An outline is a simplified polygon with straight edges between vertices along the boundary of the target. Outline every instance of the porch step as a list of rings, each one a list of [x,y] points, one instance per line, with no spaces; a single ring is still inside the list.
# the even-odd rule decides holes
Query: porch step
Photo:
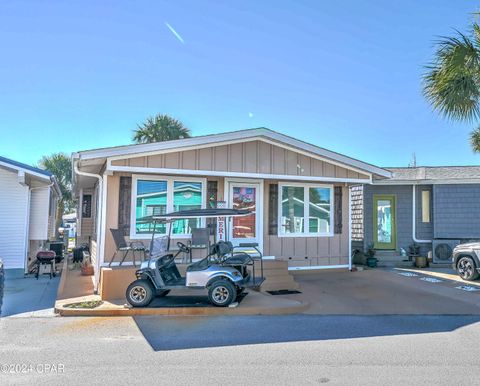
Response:
[[[296,290],[299,288],[299,284],[295,282],[294,277],[288,272],[288,261],[282,260],[267,259],[263,261],[264,276],[265,280],[260,287],[261,292],[280,290]],[[255,267],[256,275],[260,275],[260,261],[255,261]]]

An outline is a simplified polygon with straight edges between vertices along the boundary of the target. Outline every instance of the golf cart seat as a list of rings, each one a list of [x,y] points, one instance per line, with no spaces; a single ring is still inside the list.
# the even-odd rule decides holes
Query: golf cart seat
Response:
[[[188,272],[192,272],[205,270],[208,266],[209,263],[207,258],[205,258],[189,265],[186,270]]]
[[[253,261],[250,255],[249,255],[245,253],[237,253],[232,256],[231,256],[224,260],[225,265],[226,264],[235,265],[244,265],[248,264]]]

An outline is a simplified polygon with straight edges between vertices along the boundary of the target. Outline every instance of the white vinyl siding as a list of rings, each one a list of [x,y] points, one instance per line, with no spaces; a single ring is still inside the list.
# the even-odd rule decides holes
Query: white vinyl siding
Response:
[[[48,230],[49,232],[49,210],[50,188],[48,187],[35,188],[31,191],[30,202],[30,215],[29,238],[31,240],[47,240],[49,237]]]
[[[26,226],[28,207],[28,187],[21,185],[18,181],[18,176],[16,172],[11,172],[0,168],[0,258],[4,259],[5,269],[24,268],[26,256]]]

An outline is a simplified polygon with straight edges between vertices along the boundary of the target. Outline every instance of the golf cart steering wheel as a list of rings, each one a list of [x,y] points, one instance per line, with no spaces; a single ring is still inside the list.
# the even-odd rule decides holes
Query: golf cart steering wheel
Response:
[[[170,264],[174,259],[175,261],[175,256],[170,254],[163,256],[160,260],[160,265],[162,266],[166,266]]]
[[[190,248],[188,246],[181,242],[177,242],[177,247],[178,247],[180,252],[187,253],[187,254],[190,253]]]

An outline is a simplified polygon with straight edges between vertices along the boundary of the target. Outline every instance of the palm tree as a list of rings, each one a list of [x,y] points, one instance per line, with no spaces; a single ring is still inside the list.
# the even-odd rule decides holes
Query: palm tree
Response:
[[[424,82],[423,91],[426,98],[436,110],[446,117],[454,120],[470,122],[478,121],[480,117],[480,27],[477,23],[473,23],[471,32],[467,35],[458,32],[456,37],[443,37],[437,44],[437,50],[431,64],[427,66],[428,71],[423,78]],[[470,142],[475,152],[480,152],[480,128],[470,132]]]
[[[133,140],[137,143],[148,143],[173,140],[191,137],[191,131],[183,125],[180,121],[165,114],[157,114],[156,116],[147,118],[147,120],[135,130]]]
[[[61,225],[62,217],[66,210],[69,212],[75,208],[75,203],[73,198],[71,189],[72,187],[72,171],[70,157],[64,153],[55,153],[49,156],[44,156],[38,163],[38,167],[49,171],[56,177],[62,196],[57,207],[56,233]]]

